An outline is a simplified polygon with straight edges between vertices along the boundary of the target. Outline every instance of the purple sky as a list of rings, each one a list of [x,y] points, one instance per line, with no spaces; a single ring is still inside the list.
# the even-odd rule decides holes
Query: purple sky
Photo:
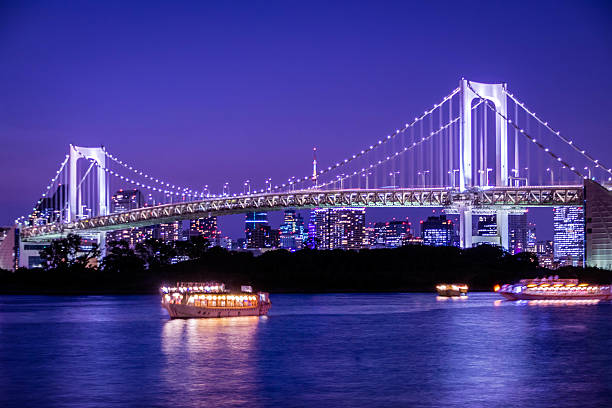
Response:
[[[84,146],[105,145],[110,152],[169,181],[198,188],[206,184],[219,191],[226,180],[237,191],[247,177],[260,183],[268,176],[281,180],[310,172],[312,147],[316,144],[323,167],[363,148],[440,100],[464,77],[483,82],[507,81],[509,89],[558,129],[577,140],[604,163],[611,163],[612,97],[612,7],[606,2],[517,1],[511,2],[238,2],[105,2],[5,1],[0,4],[0,175],[0,224],[7,224],[30,209],[67,152],[69,142]],[[243,226],[227,221],[230,235]]]

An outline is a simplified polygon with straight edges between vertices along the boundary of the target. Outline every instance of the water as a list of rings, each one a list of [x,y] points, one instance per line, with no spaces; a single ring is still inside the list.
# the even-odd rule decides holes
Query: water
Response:
[[[90,407],[113,406],[155,407],[275,406],[286,407],[393,407],[471,406],[476,407],[612,407],[612,304],[533,304],[501,302],[495,294],[472,294],[465,300],[440,300],[431,294],[335,294],[327,295],[273,295],[270,316],[201,320],[169,320],[155,296],[54,297],[0,296],[0,407]]]

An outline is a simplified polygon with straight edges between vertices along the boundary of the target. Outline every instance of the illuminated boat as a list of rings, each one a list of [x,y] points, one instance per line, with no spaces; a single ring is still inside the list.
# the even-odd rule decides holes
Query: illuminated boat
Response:
[[[242,286],[240,292],[233,292],[226,290],[224,284],[216,282],[207,282],[203,283],[193,282],[179,282],[174,286],[164,286],[160,288],[162,306],[167,310],[171,318],[212,318],[267,315],[271,305],[268,292],[261,292],[253,293],[250,286]]]
[[[586,283],[581,283],[576,279],[560,279],[556,276],[552,277],[539,279],[524,279],[515,284],[505,284],[497,290],[503,297],[509,300],[612,300],[611,285],[593,285]]]
[[[466,296],[468,291],[468,285],[460,283],[446,284],[438,284],[436,287],[439,296],[449,297],[462,296]]]

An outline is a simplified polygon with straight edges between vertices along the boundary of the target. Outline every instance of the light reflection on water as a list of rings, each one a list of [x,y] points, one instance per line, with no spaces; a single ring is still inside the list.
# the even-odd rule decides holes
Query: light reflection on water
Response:
[[[470,406],[589,407],[612,406],[612,327],[610,302],[509,302],[492,293],[472,293],[466,298],[439,298],[434,294],[374,294],[273,295],[270,316],[217,319],[169,319],[156,296],[58,297],[0,296],[0,407],[65,406],[77,407],[126,406],[142,407],[261,406],[370,406]]]
[[[206,396],[205,400],[207,405],[214,406],[222,404],[235,405],[247,404],[250,397],[255,394],[256,364],[253,357],[255,344],[255,337],[260,321],[259,316],[217,319],[183,319],[169,320],[163,324],[162,337],[162,352],[166,362],[160,376],[166,388],[173,389],[179,396],[198,395]]]

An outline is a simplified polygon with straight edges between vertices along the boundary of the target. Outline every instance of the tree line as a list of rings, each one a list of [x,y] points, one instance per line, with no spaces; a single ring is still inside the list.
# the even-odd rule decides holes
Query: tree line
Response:
[[[19,269],[14,273],[0,270],[0,293],[127,293],[156,293],[161,284],[172,284],[177,281],[220,281],[233,288],[251,284],[255,289],[273,292],[360,292],[383,291],[433,291],[436,283],[466,282],[472,290],[491,290],[493,285],[555,274],[562,277],[577,278],[594,283],[611,283],[612,271],[590,268],[564,268],[554,271],[540,267],[536,256],[531,253],[510,254],[501,248],[485,245],[468,249],[411,245],[393,249],[366,249],[358,251],[303,249],[292,253],[281,249],[267,252],[257,257],[247,251],[230,251],[217,247],[211,247],[203,237],[195,237],[189,241],[166,242],[154,239],[149,239],[131,248],[126,241],[108,242],[106,257],[98,264],[95,259],[101,254],[96,244],[84,252],[80,237],[71,235],[55,241],[41,253],[43,269]]]

